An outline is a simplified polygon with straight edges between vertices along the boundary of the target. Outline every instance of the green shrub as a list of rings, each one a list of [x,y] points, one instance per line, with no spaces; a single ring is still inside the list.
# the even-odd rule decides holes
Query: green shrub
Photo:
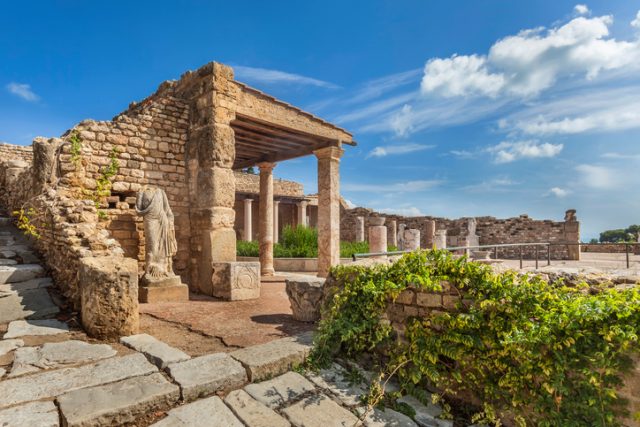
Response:
[[[280,238],[280,242],[274,246],[274,257],[312,258],[317,257],[318,249],[318,234],[316,228],[301,226],[293,227],[287,224],[283,229]]]
[[[238,240],[236,246],[237,244],[237,256],[250,257],[259,257],[259,241],[244,241]]]
[[[579,287],[570,288],[558,283],[550,284],[538,277],[518,277],[515,272],[495,273],[487,266],[454,258],[444,251],[421,251],[405,255],[394,265],[368,268],[360,266],[336,266],[331,271],[340,286],[324,311],[315,340],[311,360],[317,367],[328,363],[338,354],[354,357],[380,350],[385,373],[397,373],[403,388],[419,395],[427,387],[434,387],[446,395],[472,395],[486,403],[473,421],[498,424],[498,417],[511,417],[518,425],[539,426],[614,426],[625,404],[616,391],[621,383],[621,374],[630,368],[629,353],[640,351],[640,289],[604,289],[593,294]],[[396,340],[389,322],[381,319],[388,304],[409,286],[432,291],[441,289],[441,280],[447,280],[474,302],[447,313],[433,311],[430,316],[409,320],[404,341]]]

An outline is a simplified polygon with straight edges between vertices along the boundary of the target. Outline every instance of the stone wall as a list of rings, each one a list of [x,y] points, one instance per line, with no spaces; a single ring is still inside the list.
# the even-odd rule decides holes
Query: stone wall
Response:
[[[476,217],[477,227],[477,233],[481,245],[485,245],[509,243],[527,243],[548,242],[558,244],[552,246],[551,255],[553,259],[573,259],[577,246],[562,245],[562,243],[579,243],[579,222],[573,221],[534,220],[525,214],[515,218],[499,219],[492,217]],[[358,207],[351,209],[343,208],[341,212],[341,240],[355,241],[356,219],[359,215],[365,218],[365,231],[370,225],[370,219],[379,216],[387,217],[386,225],[391,220],[397,220],[397,225],[406,224],[407,228],[420,229],[421,248],[430,248],[433,244],[426,231],[428,221],[435,221],[436,230],[447,230],[447,247],[464,246],[470,218],[451,219],[430,216],[406,217],[395,215],[382,214],[366,208]],[[500,248],[498,254],[499,258],[519,258],[519,248]],[[535,247],[523,248],[525,258],[535,258]],[[546,249],[540,249],[540,258],[546,257]],[[389,233],[388,240],[392,238]]]
[[[259,176],[260,175],[235,171],[234,173],[236,185],[236,192],[239,193],[259,194]],[[274,179],[273,186],[274,196],[305,197],[302,184],[292,181],[278,179]]]
[[[31,146],[21,146],[13,145],[5,143],[0,143],[0,162],[3,162],[11,160],[20,160],[25,162],[30,163],[33,157],[33,152]]]
[[[624,254],[627,250],[626,246],[622,244],[585,244],[581,245],[581,252],[601,253],[619,253]],[[640,242],[635,244],[629,245],[629,253],[638,253],[640,250]]]

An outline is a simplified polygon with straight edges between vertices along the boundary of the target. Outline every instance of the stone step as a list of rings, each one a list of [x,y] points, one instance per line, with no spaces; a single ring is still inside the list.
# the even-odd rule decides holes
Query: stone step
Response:
[[[59,427],[59,418],[58,409],[52,401],[44,401],[42,402],[33,402],[5,409],[0,411],[0,426],[13,427]]]
[[[41,277],[21,282],[17,282],[4,284],[0,284],[0,292],[14,292],[18,293],[22,291],[26,291],[35,289],[39,289],[49,287],[53,285],[53,280],[49,277]]]
[[[31,336],[54,335],[69,332],[69,328],[67,324],[54,319],[45,319],[41,320],[17,320],[9,323],[7,331],[3,337],[4,339],[15,338],[26,336]]]
[[[61,310],[53,301],[46,288],[41,289],[33,289],[21,291],[6,291],[0,290],[0,324],[22,319],[42,319],[54,317]],[[0,285],[0,286],[5,287],[9,285]]]
[[[314,385],[301,375],[294,372],[287,372],[287,373],[267,381],[247,385],[244,390],[255,399],[270,408],[276,409],[293,400],[315,389]]]
[[[397,400],[398,403],[403,403],[409,405],[415,412],[414,420],[421,427],[453,427],[453,422],[450,420],[445,420],[437,418],[443,412],[442,408],[432,404],[425,405],[416,398],[412,396],[404,396]]]
[[[237,419],[229,408],[225,406],[221,399],[216,396],[199,400],[195,402],[173,409],[169,412],[167,417],[152,425],[152,427],[244,427],[241,421]]]
[[[153,365],[141,354],[137,353],[125,356],[106,359],[99,362],[79,367],[61,369],[52,371],[48,371],[2,381],[2,393],[0,393],[0,408],[21,403],[56,397],[67,392],[80,389],[122,380],[127,378],[149,374],[157,372],[157,368]]]
[[[307,372],[306,375],[315,385],[327,391],[336,396],[341,403],[347,406],[353,407],[361,404],[361,397],[368,392],[367,386],[363,384],[355,384],[348,378],[346,370],[334,362],[329,369],[322,369],[317,372]]]
[[[384,408],[384,410],[375,408],[368,413],[364,419],[364,427],[417,427],[417,424],[408,416],[388,408]],[[365,413],[365,408],[358,408],[358,412],[361,416]]]
[[[0,217],[0,227],[7,227],[12,225],[13,223],[13,218],[9,217]]]
[[[289,337],[272,341],[264,344],[253,346],[238,350],[230,353],[231,357],[241,362],[246,369],[251,382],[260,381],[286,372],[298,365],[302,364],[310,352],[311,346],[311,334],[304,334],[296,337]]]
[[[0,340],[0,356],[3,356],[11,351],[12,351],[24,345],[24,341],[20,339],[6,339],[4,340]]]
[[[0,266],[10,266],[17,265],[18,263],[17,261],[12,259],[0,258]]]
[[[38,347],[23,347],[19,348],[15,351],[13,364],[9,377],[13,377],[46,369],[55,369],[69,366],[94,362],[115,356],[117,353],[110,345],[104,344],[91,344],[81,341],[73,340],[54,343],[46,343]]]
[[[109,384],[72,391],[57,398],[64,425],[68,427],[121,425],[133,422],[139,416],[153,411],[164,410],[179,401],[180,393],[179,387],[167,381],[161,373],[155,373],[150,375],[130,378]]]
[[[0,284],[21,282],[45,276],[44,268],[38,264],[18,264],[20,265],[8,266],[0,266]]]
[[[189,355],[177,349],[172,347],[150,335],[146,334],[139,334],[121,338],[120,342],[129,347],[144,354],[153,363],[161,369],[166,368],[169,364],[190,359]]]
[[[225,397],[224,401],[237,417],[248,427],[289,427],[290,423],[271,409],[256,400],[243,390],[236,390],[231,392]]]
[[[329,426],[336,427],[351,427],[361,425],[358,419],[355,415],[326,396],[319,394],[307,397],[281,411],[295,427],[325,427]]]
[[[247,375],[245,370],[241,364],[225,353],[215,353],[180,362],[169,364],[167,371],[175,381],[180,385],[182,392],[182,399],[185,401],[190,401],[200,397],[207,396],[219,391],[230,390],[241,387],[247,380]]]

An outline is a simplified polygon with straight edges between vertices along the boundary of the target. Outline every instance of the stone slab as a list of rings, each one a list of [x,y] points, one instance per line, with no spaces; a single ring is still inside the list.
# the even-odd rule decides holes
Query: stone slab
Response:
[[[249,347],[235,351],[230,354],[233,358],[241,362],[246,369],[249,376],[250,381],[255,382],[281,374],[290,370],[295,366],[303,363],[310,351],[311,347],[310,343],[311,339],[310,335],[303,335],[296,337],[290,337],[276,340],[263,344]]]
[[[399,403],[404,403],[413,408],[416,414],[414,418],[415,422],[421,427],[452,427],[454,423],[450,420],[445,420],[437,418],[443,412],[441,408],[431,403],[425,405],[416,398],[412,396],[404,396],[396,401]]]
[[[121,425],[133,422],[139,416],[153,411],[165,409],[179,401],[180,393],[179,387],[167,381],[161,373],[155,373],[150,375],[130,378],[113,383],[74,391],[65,394],[57,398],[64,425],[68,427],[83,427]]]
[[[0,340],[0,356],[2,356],[24,345],[24,341],[20,339],[3,339],[5,340]]]
[[[9,266],[0,266],[0,284],[19,282],[21,282],[44,276],[45,272],[43,267],[38,264],[19,264],[21,265]]]
[[[58,409],[52,401],[44,401],[42,402],[33,402],[22,405],[0,410],[0,426],[7,427],[59,427],[59,418]]]
[[[145,303],[170,302],[189,302],[189,289],[187,285],[183,284],[178,285],[162,287],[145,287],[141,286],[138,291],[139,293],[139,303]]]
[[[346,370],[334,362],[330,368],[321,370],[317,373],[309,372],[306,375],[315,385],[330,392],[336,396],[341,402],[347,406],[356,406],[361,404],[361,397],[367,393],[367,386],[356,384],[351,384],[346,375]]]
[[[15,251],[9,250],[0,250],[0,257],[3,258],[12,258],[16,257],[17,253]]]
[[[315,389],[314,385],[301,375],[294,372],[289,372],[270,380],[247,385],[244,390],[256,400],[271,408],[278,408],[287,403]]]
[[[256,400],[243,390],[234,390],[225,397],[224,401],[227,405],[242,422],[248,427],[289,427],[290,423],[283,418],[274,411]]]
[[[42,277],[29,280],[23,282],[19,282],[4,284],[0,284],[0,292],[19,292],[49,287],[53,284],[51,277]]]
[[[59,313],[60,309],[53,301],[46,288],[40,289],[33,289],[16,292],[14,291],[4,292],[0,290],[0,324],[22,319],[40,319],[52,317]]]
[[[18,263],[17,261],[12,259],[0,258],[0,266],[10,266],[17,265]]]
[[[2,379],[2,376],[3,378],[6,372],[6,370],[4,368],[0,368],[0,379]]]
[[[181,387],[183,400],[190,401],[194,399],[212,394],[218,391],[229,390],[241,387],[247,380],[247,375],[245,370],[241,364],[225,353],[214,353],[180,362],[169,364],[167,370],[171,376]]]
[[[16,320],[9,323],[8,329],[3,338],[5,339],[26,336],[33,336],[52,335],[69,332],[69,328],[67,324],[54,319],[45,319],[43,320]]]
[[[82,341],[72,340],[54,343],[46,343],[39,347],[23,347],[16,350],[12,367],[9,377],[13,377],[27,373],[34,372],[45,369],[53,369],[77,364],[93,362],[115,356],[118,352],[109,345],[105,344],[90,344]]]
[[[364,420],[364,427],[415,427],[418,425],[409,417],[401,413],[385,407],[383,411],[374,407],[373,411],[368,412]],[[365,408],[359,408],[358,412],[361,416],[365,413]]]
[[[326,427],[330,426],[334,427],[351,427],[361,425],[355,415],[326,396],[321,394],[317,394],[306,398],[282,410],[283,413],[295,427]]]
[[[208,398],[199,400],[195,402],[173,409],[169,412],[167,417],[152,425],[152,427],[244,427],[242,423],[237,419],[229,408],[227,408],[219,397],[215,396]]]
[[[153,365],[141,354],[137,353],[121,357],[106,359],[99,362],[79,367],[69,368],[43,372],[27,376],[3,380],[2,385],[3,393],[0,393],[0,408],[20,403],[55,397],[71,391],[117,381],[131,377],[150,374],[157,372],[157,368]]]
[[[135,350],[143,353],[153,363],[161,369],[165,368],[171,363],[178,362],[190,359],[190,356],[180,350],[172,347],[150,335],[146,334],[139,334],[121,338],[119,342]]]

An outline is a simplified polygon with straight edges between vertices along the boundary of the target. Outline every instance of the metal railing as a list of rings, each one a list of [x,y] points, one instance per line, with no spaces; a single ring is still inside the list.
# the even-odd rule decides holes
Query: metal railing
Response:
[[[535,247],[535,268],[538,270],[540,258],[540,247],[546,247],[546,256],[547,266],[551,265],[551,246],[575,246],[588,245],[584,243],[571,243],[532,242],[528,243],[518,243],[496,244],[469,246],[448,247],[443,249],[454,252],[453,251],[481,249],[488,249],[493,250],[494,259],[498,260],[498,248],[518,248],[520,270],[523,268],[524,256],[524,248],[531,247]],[[412,252],[411,250],[406,250],[402,251],[395,251],[368,253],[357,253],[352,255],[353,262],[360,258],[365,258],[381,256],[387,256],[400,255]],[[640,242],[636,243],[607,243],[587,244],[590,245],[625,245],[626,264],[626,268],[630,268],[630,249],[631,247],[640,245]]]

